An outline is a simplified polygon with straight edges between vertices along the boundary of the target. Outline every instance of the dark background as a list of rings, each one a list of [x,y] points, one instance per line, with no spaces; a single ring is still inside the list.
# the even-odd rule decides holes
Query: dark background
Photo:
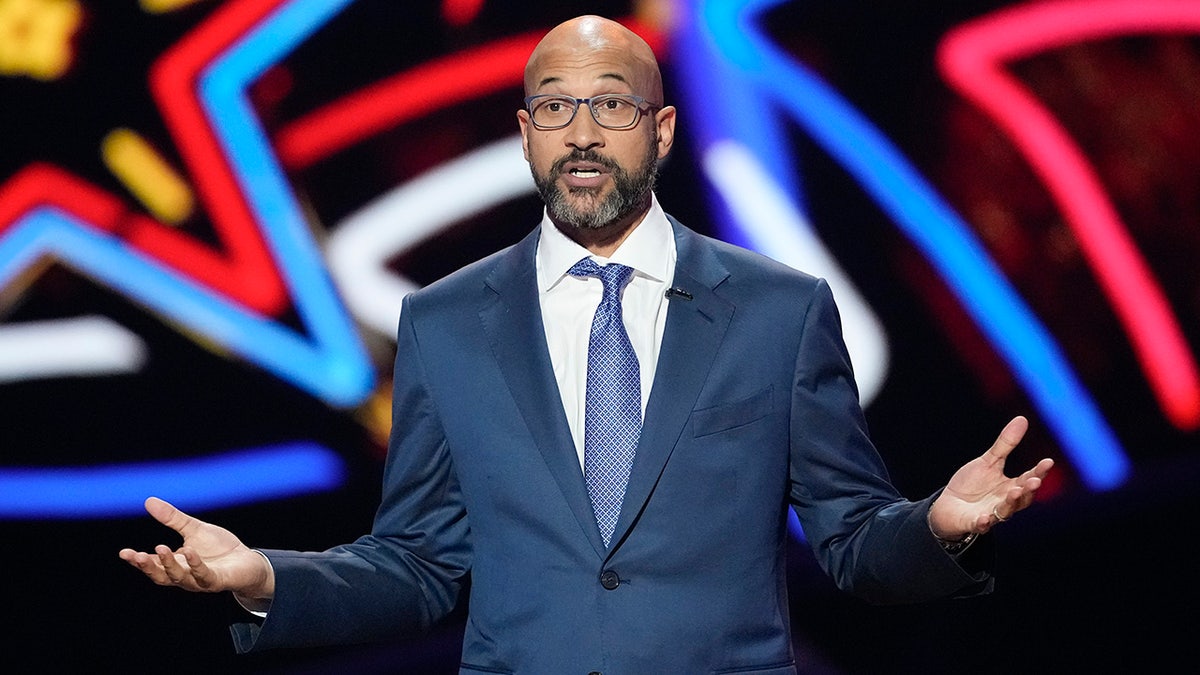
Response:
[[[942,672],[1152,672],[1185,656],[1195,627],[1192,549],[1200,465],[1196,429],[1178,429],[1160,412],[1112,308],[1044,187],[990,121],[944,85],[933,64],[935,46],[949,28],[1013,3],[944,1],[919,3],[789,2],[767,12],[762,24],[778,45],[817,73],[885,133],[974,229],[1019,292],[1055,337],[1134,464],[1131,476],[1115,490],[1097,492],[1084,485],[1023,390],[921,254],[839,165],[795,127],[789,137],[811,222],[886,327],[891,358],[885,385],[866,410],[872,431],[901,491],[917,499],[940,486],[956,466],[985,448],[1012,414],[1030,415],[1032,429],[1011,467],[1054,456],[1059,465],[1035,506],[998,530],[997,590],[989,597],[889,608],[870,607],[833,589],[800,542],[792,550],[792,608],[798,659],[813,673]],[[104,284],[51,261],[21,288],[0,289],[0,326],[89,314],[105,315],[145,340],[150,355],[143,369],[123,375],[51,378],[0,383],[0,468],[108,465],[309,438],[337,451],[351,471],[334,491],[207,510],[195,514],[230,528],[253,546],[322,550],[366,532],[377,503],[385,424],[372,416],[371,401],[340,409],[200,341]],[[454,673],[463,611],[431,634],[384,644],[235,657],[225,626],[247,617],[228,596],[197,596],[155,587],[117,558],[116,551],[176,540],[147,517],[27,520],[0,515],[1,658],[18,672],[105,671],[124,666],[182,671]],[[1051,50],[1013,64],[1013,71],[1052,111],[1096,164],[1112,200],[1166,293],[1195,353],[1200,295],[1200,105],[1200,40],[1181,34],[1121,37]],[[158,15],[124,1],[79,3],[85,18],[73,37],[71,70],[49,81],[11,72],[0,78],[0,184],[33,161],[54,164],[140,208],[135,198],[99,159],[100,138],[116,127],[134,128],[182,173],[182,162],[145,84],[151,63],[223,4],[201,0]],[[672,2],[449,3],[358,0],[298,49],[252,96],[269,134],[328,102],[447,54],[548,27],[580,13],[632,16],[669,35]],[[375,197],[472,147],[513,134],[521,92],[516,81],[511,88],[389,129],[304,168],[289,168],[288,177],[311,213],[317,238]],[[522,237],[540,215],[540,203],[529,195],[457,224],[391,261],[393,269],[422,284]],[[704,113],[703,100],[682,100],[668,39],[660,52],[670,100],[680,106],[680,133],[657,190],[664,207],[694,229],[717,234],[688,126]],[[380,378],[376,394],[385,399],[394,345],[363,327]],[[212,238],[202,210],[182,225],[197,238]],[[460,24],[446,17],[451,6],[470,10]]]

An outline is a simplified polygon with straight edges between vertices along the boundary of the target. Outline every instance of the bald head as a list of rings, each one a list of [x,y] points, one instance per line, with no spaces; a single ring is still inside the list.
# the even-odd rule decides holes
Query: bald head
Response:
[[[558,25],[545,35],[531,54],[524,73],[524,86],[527,96],[539,93],[543,88],[562,80],[567,71],[602,64],[612,66],[603,76],[626,82],[633,91],[657,105],[664,104],[661,73],[652,50],[643,39],[617,22],[602,17],[589,15],[575,18]]]

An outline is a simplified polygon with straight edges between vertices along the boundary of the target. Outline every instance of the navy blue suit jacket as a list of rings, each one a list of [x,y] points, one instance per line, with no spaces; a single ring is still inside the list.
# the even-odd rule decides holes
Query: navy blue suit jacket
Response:
[[[469,576],[471,590],[461,668],[463,673],[793,673],[785,563],[787,507],[794,506],[818,561],[841,588],[876,602],[904,602],[986,590],[991,578],[967,573],[937,545],[925,522],[929,499],[911,503],[896,493],[866,430],[834,301],[825,282],[741,249],[701,236],[672,221],[679,256],[673,284],[692,296],[671,298],[660,356],[628,489],[610,549],[601,542],[552,370],[541,322],[534,264],[538,232],[407,297],[401,313],[394,381],[394,420],[381,504],[371,535],[322,553],[266,551],[276,572],[276,599],[260,631],[234,630],[241,649],[368,640],[426,627],[452,610]]]

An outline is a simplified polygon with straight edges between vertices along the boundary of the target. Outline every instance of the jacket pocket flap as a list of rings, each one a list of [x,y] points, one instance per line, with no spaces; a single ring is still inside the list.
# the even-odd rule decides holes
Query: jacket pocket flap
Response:
[[[773,385],[768,387],[748,397],[729,403],[698,410],[692,413],[693,437],[699,437],[727,430],[753,422],[773,412]]]

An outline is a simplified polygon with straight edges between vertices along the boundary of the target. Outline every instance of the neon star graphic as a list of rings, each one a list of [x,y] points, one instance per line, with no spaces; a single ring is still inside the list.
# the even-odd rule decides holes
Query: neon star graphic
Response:
[[[225,250],[216,250],[178,229],[127,208],[120,199],[50,164],[29,165],[0,189],[0,288],[10,285],[41,258],[52,258],[132,298],[174,322],[338,406],[352,406],[367,398],[375,376],[353,325],[324,272],[323,261],[296,198],[244,93],[249,84],[348,3],[310,0],[245,0],[225,5],[157,62],[151,73],[152,89]],[[292,306],[307,333],[302,334],[273,317]]]
[[[226,347],[241,347],[239,353],[333,403],[357,404],[369,393],[369,377],[347,393],[331,387],[355,379],[330,377],[329,371],[341,363],[352,374],[368,370],[356,337],[320,271],[321,262],[272,148],[243,95],[247,86],[348,2],[242,0],[225,6],[158,60],[151,73],[151,88],[225,246],[225,257],[161,222],[127,209],[120,199],[52,165],[32,164],[0,188],[0,288],[17,282],[39,257],[53,257],[173,318],[191,319],[189,326]],[[311,162],[391,126],[482,92],[464,84],[482,79],[487,90],[519,85],[524,60],[538,38],[531,34],[503,40],[464,58],[453,59],[394,78],[293,124],[275,142],[290,167]],[[322,448],[302,443],[274,449],[247,450],[227,456],[221,465],[232,474],[250,473],[260,485],[238,489],[237,494],[267,494],[280,483],[294,490],[328,488],[312,468],[330,464],[304,459]],[[100,471],[72,470],[72,482],[123,490],[127,498],[106,513],[136,513],[126,477],[145,473],[143,467],[115,467]],[[44,476],[18,472],[0,473],[0,487],[23,495],[28,505],[13,513],[48,514]],[[305,287],[311,290],[291,297],[312,338],[307,342],[268,317],[285,307],[273,290]],[[210,462],[171,462],[154,470],[185,492]],[[504,174],[523,177],[518,186],[504,186],[505,195],[529,190],[524,168]],[[96,512],[78,505],[59,514],[70,518]],[[273,256],[280,261],[278,270],[263,263]],[[509,149],[508,155],[519,164],[520,152]],[[377,98],[380,87],[389,95]]]
[[[350,0],[241,0],[222,7],[154,64],[151,87],[225,249],[219,253],[182,232],[128,208],[119,198],[48,163],[29,165],[0,188],[0,289],[24,282],[44,258],[57,261],[139,303],[203,339],[255,363],[335,406],[353,406],[365,400],[373,388],[374,372],[352,322],[324,272],[323,259],[309,231],[309,225],[245,94],[249,85],[348,4]],[[133,495],[151,473],[163,493],[194,494],[196,486],[213,485],[213,466],[240,484],[234,492],[199,504],[230,503],[329,488],[340,481],[341,463],[336,454],[317,444],[304,442],[269,448],[250,449],[216,458],[171,460],[156,464],[70,470],[67,482],[65,468],[0,470],[0,492],[9,497],[0,516],[77,517],[96,514],[46,486],[58,486],[71,494],[120,496],[106,513],[133,513],[140,498]],[[275,317],[290,305],[304,333]]]

